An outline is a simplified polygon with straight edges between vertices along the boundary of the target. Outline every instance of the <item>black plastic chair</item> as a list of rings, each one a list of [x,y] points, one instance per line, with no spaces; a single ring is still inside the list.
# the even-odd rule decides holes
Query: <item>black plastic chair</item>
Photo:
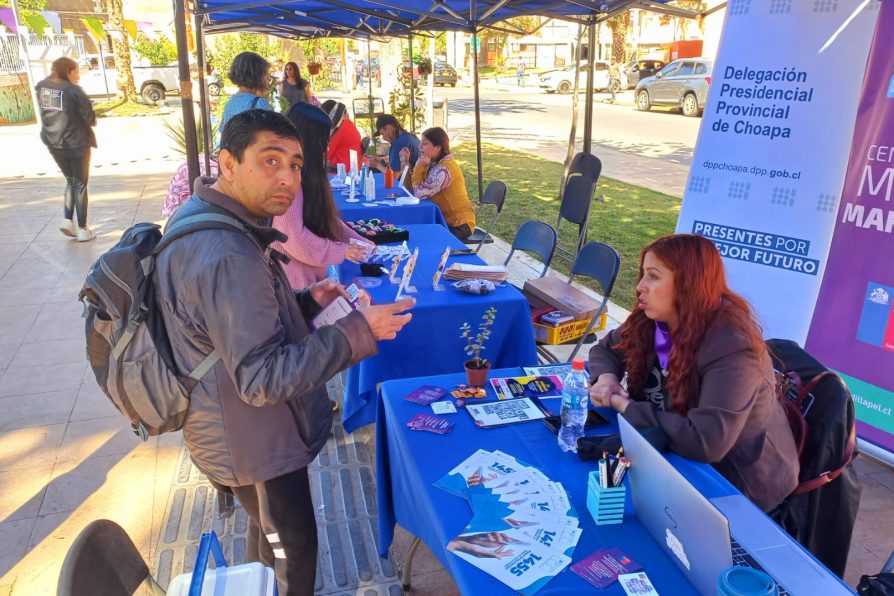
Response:
[[[483,209],[486,205],[492,205],[495,211],[493,218],[488,226],[483,230],[480,228],[476,227],[472,234],[463,242],[468,245],[477,244],[476,252],[480,251],[482,245],[486,243],[493,243],[493,238],[489,235],[497,221],[502,210],[508,191],[506,184],[501,181],[492,181],[486,188],[479,202],[479,207],[476,213],[476,221],[478,221]]]
[[[595,185],[593,181],[586,176],[578,174],[574,176],[570,176],[564,188],[557,222],[555,227],[558,233],[563,219],[578,226],[578,239],[573,252],[559,246],[558,252],[569,260],[573,261],[579,253],[586,241],[588,223]]]
[[[558,240],[557,232],[554,227],[542,221],[526,221],[520,226],[515,235],[508,255],[503,265],[508,265],[516,249],[536,254],[540,258],[544,265],[539,277],[545,276],[554,255]]]
[[[596,313],[590,321],[584,333],[579,339],[567,361],[573,360],[590,333],[590,330],[607,308],[610,296],[619,271],[620,263],[620,257],[617,251],[609,245],[601,242],[589,242],[582,248],[571,267],[571,272],[567,283],[571,284],[577,275],[588,277],[599,284],[602,295],[602,300]],[[537,349],[541,359],[546,362],[557,363],[559,359],[548,349],[542,345],[538,345]]]
[[[141,555],[126,532],[117,524],[109,520],[101,519],[92,522],[83,529],[70,548],[63,563],[57,587],[57,596],[119,596],[137,593],[162,596],[166,593],[156,582]]]
[[[602,164],[598,157],[588,153],[580,152],[574,156],[569,169],[568,177],[578,174],[587,178],[593,182],[595,186],[601,174]]]

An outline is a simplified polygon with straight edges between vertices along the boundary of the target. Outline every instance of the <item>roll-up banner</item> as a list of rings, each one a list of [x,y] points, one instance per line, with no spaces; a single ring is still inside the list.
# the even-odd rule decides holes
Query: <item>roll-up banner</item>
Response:
[[[792,339],[804,344],[825,265],[843,183],[866,60],[880,4],[879,0],[794,1],[790,0],[730,0],[690,173],[676,232],[702,234],[715,242],[724,257],[730,286],[745,296],[756,309],[767,337]]]
[[[843,375],[854,397],[860,437],[887,451],[889,462],[894,451],[894,270],[894,44],[890,41],[894,27],[894,2],[884,1],[880,12],[859,104],[847,172],[824,275],[805,348],[827,366]]]

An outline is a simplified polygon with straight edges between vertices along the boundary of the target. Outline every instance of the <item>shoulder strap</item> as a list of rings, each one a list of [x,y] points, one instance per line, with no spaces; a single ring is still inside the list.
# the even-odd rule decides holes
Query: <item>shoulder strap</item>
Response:
[[[249,109],[255,109],[260,99],[260,96],[255,96],[252,100],[250,104]]]
[[[853,459],[856,452],[856,425],[854,421],[851,425],[845,447],[845,452],[841,465],[835,469],[825,471],[815,478],[800,482],[791,495],[794,496],[809,492],[826,485],[836,479]],[[849,388],[841,376],[831,371],[827,370],[817,375],[801,388],[798,399],[799,403],[806,399],[806,396],[812,392],[820,381],[826,378],[836,379],[843,387],[851,400]]]
[[[199,230],[206,229],[231,229],[250,234],[248,227],[236,218],[216,212],[200,212],[177,221],[165,231],[154,252],[157,254],[175,240]]]

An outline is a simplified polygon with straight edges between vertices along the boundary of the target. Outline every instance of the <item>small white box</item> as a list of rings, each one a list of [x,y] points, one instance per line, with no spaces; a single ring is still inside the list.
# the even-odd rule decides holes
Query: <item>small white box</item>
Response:
[[[231,567],[212,569],[206,571],[201,592],[202,596],[274,596],[276,583],[274,571],[258,562],[253,562]],[[188,596],[192,573],[186,573],[177,576],[171,581],[167,591],[167,596]]]

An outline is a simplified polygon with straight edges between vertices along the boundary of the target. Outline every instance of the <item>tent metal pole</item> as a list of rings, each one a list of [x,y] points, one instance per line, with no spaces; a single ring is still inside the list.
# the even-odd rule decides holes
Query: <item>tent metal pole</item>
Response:
[[[596,29],[595,20],[591,18],[588,27],[588,38],[589,42],[588,55],[588,67],[587,86],[585,104],[585,115],[583,145],[583,152],[587,153],[591,153],[593,117],[593,97],[594,75],[594,68],[596,45],[598,43],[595,38]]]
[[[199,176],[199,166],[196,125],[192,103],[192,91],[188,60],[189,54],[187,43],[185,12],[185,0],[173,0],[175,29],[179,71],[182,116],[183,122],[190,193],[192,192],[195,179]]]
[[[210,158],[212,147],[211,145],[212,141],[210,117],[210,106],[208,101],[209,95],[207,89],[207,82],[205,78],[205,68],[203,16],[195,14],[195,23],[196,46],[200,102],[200,106],[203,129],[203,138],[205,174],[209,177],[211,176]]]
[[[472,49],[471,51],[473,59],[473,79],[475,114],[476,151],[477,155],[477,161],[478,195],[480,201],[483,196],[483,183],[481,133],[480,110],[479,84],[478,65],[478,41],[477,28],[473,28],[472,33]]]
[[[368,35],[367,40],[367,59],[368,81],[368,97],[369,115],[371,134],[374,138],[377,132],[375,128],[373,94],[372,85],[373,87],[373,75],[371,53],[371,39]]]
[[[413,70],[413,36],[410,32],[408,37],[409,41],[409,49],[408,49],[410,69],[410,86],[409,84],[410,91],[411,127],[411,131],[414,135],[416,132],[415,118],[416,114],[415,95],[415,83]]]

